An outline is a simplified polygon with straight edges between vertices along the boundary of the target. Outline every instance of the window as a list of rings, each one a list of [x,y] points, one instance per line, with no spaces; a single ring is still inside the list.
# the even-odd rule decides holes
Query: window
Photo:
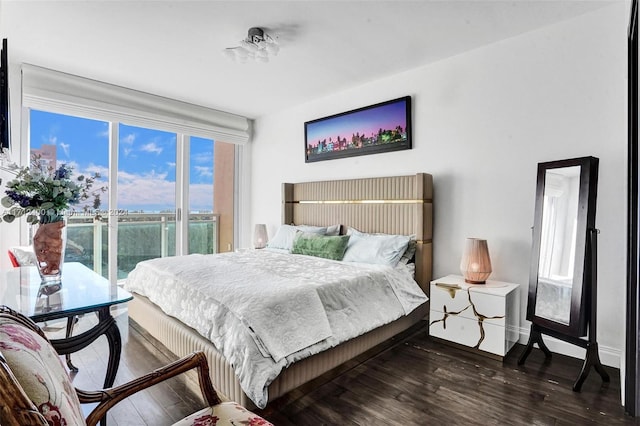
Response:
[[[199,138],[190,138],[189,174],[188,245],[188,253],[197,253],[206,254],[218,252],[217,228],[219,215],[214,213],[214,140]]]
[[[30,156],[37,156],[50,167],[55,168],[64,162],[73,166],[74,174],[83,174],[87,175],[97,172],[103,176],[96,186],[105,186],[109,163],[109,144],[108,123],[102,121],[32,110],[30,114]],[[90,210],[86,212],[74,208],[74,214],[68,218],[67,243],[64,261],[78,261],[106,276],[108,270],[107,217],[101,213],[106,207],[107,199],[105,193],[101,198],[102,204],[98,211]]]
[[[86,174],[96,172],[101,174],[101,185],[108,186],[109,196],[103,196],[100,209],[76,213],[68,219],[68,243],[65,261],[79,261],[105,276],[109,276],[109,261],[115,262],[115,279],[123,279],[142,260],[179,254],[195,253],[208,254],[218,252],[221,240],[229,248],[233,242],[234,205],[235,145],[199,137],[189,137],[165,131],[30,109],[29,116],[30,153],[55,166],[63,162],[72,165],[75,172]],[[110,132],[110,128],[117,128],[117,140]],[[110,159],[109,152],[118,152]],[[114,236],[109,237],[109,229],[113,230]],[[114,140],[115,148],[111,147],[110,140]]]
[[[245,117],[44,68],[22,64],[22,92],[23,120],[28,122],[31,148],[45,150],[44,145],[55,145],[56,160],[69,145],[69,162],[77,155],[78,166],[85,167],[81,161],[85,153],[95,167],[103,167],[109,193],[103,204],[106,214],[85,219],[84,226],[92,225],[93,265],[113,281],[126,275],[135,262],[124,259],[130,255],[119,253],[121,249],[133,254],[133,238],[126,238],[127,227],[143,226],[133,223],[134,214],[147,215],[154,214],[160,223],[147,228],[156,227],[154,247],[136,252],[140,259],[151,256],[216,251],[220,247],[227,251],[233,249],[236,224],[234,204],[241,203],[235,199],[236,165],[242,163],[240,146],[248,142],[252,123]],[[95,144],[90,124],[97,121],[104,139]],[[206,185],[212,189],[212,205],[199,204],[206,198],[199,195]],[[86,130],[72,145],[65,135],[71,130]],[[197,162],[209,153],[213,153],[212,162],[204,165]],[[155,192],[174,193],[174,202]],[[197,227],[205,230],[206,237],[195,237]],[[211,165],[212,180],[203,180]],[[128,146],[132,133],[137,138]],[[166,156],[167,152],[175,156],[173,161]],[[136,243],[151,243],[150,238]],[[127,155],[139,155],[135,161]],[[142,183],[155,183],[145,188]],[[214,222],[204,226],[201,221]],[[175,170],[171,170],[171,163],[175,163]],[[151,225],[151,218],[144,226]]]

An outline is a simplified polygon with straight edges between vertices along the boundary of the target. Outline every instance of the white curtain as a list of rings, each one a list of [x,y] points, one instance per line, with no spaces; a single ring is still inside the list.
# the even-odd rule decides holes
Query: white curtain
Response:
[[[251,131],[251,120],[245,117],[106,83],[28,64],[22,64],[22,103],[24,107],[107,121],[117,121],[125,124],[185,134],[242,145],[250,141]]]

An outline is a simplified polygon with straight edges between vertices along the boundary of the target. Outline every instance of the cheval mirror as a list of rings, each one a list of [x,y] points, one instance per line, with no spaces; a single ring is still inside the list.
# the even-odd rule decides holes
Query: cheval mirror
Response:
[[[542,333],[587,349],[583,367],[572,389],[579,392],[592,366],[607,383],[609,378],[600,361],[596,336],[597,295],[596,291],[597,271],[597,231],[595,223],[598,169],[598,157],[583,157],[538,164],[533,243],[530,271],[527,313],[527,320],[532,322],[528,343],[517,364],[524,364],[534,345],[538,345],[548,360],[552,354],[542,340]]]

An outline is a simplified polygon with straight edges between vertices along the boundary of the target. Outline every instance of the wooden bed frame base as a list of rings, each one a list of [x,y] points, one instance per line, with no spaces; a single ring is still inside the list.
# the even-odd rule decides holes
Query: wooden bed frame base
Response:
[[[196,331],[164,313],[161,309],[144,297],[134,293],[134,298],[128,305],[129,317],[168,348],[174,354],[181,357],[198,350],[204,351],[207,356],[211,377],[217,392],[226,399],[235,401],[252,410],[256,406],[243,392],[233,369],[210,341],[206,339]],[[351,359],[352,359],[403,331],[425,318],[428,313],[428,304],[424,304],[407,316],[335,347],[295,363],[281,373],[268,388],[270,402],[309,381],[316,378]],[[197,391],[197,382],[193,381],[192,385]]]

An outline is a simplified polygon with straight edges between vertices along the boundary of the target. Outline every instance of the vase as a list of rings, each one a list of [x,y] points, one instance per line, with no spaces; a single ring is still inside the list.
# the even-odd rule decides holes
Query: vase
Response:
[[[66,219],[46,223],[38,223],[33,225],[33,247],[36,259],[36,265],[42,280],[42,285],[57,285],[61,284],[62,269],[64,260],[66,243]]]

